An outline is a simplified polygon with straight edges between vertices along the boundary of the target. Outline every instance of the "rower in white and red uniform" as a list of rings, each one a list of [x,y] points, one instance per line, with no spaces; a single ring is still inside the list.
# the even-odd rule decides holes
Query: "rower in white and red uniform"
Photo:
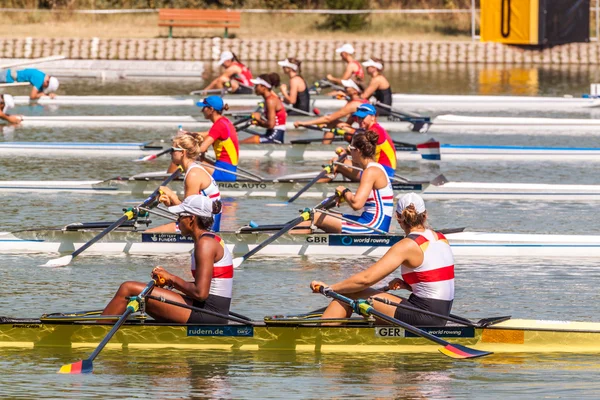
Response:
[[[347,279],[330,286],[320,281],[314,281],[310,284],[313,291],[319,287],[327,287],[338,293],[354,299],[383,298],[415,308],[410,310],[376,301],[371,304],[376,310],[412,325],[423,326],[444,326],[447,321],[441,318],[420,313],[419,309],[446,316],[450,315],[454,297],[455,288],[454,260],[451,248],[444,235],[429,228],[427,224],[427,214],[423,199],[415,193],[408,193],[399,200],[396,210],[396,218],[406,235],[404,239],[392,246],[381,259],[371,266]],[[407,300],[371,287],[398,269],[400,268],[402,277],[391,280],[388,284],[388,288],[394,290],[404,289],[412,292]],[[321,318],[348,318],[352,312],[347,304],[333,300]]]
[[[347,43],[340,47],[341,48],[336,49],[336,53],[340,54],[342,60],[346,62],[346,68],[342,76],[338,78],[330,74],[327,75],[327,80],[337,85],[342,85],[342,80],[354,79],[359,82],[363,81],[365,76],[363,67],[360,62],[354,59],[352,55],[356,52],[354,48],[351,44]]]
[[[160,322],[172,322],[184,324],[227,323],[231,303],[234,274],[232,256],[220,237],[208,231],[213,224],[213,216],[221,212],[221,201],[214,201],[203,195],[188,196],[181,204],[168,208],[171,212],[177,215],[181,233],[192,238],[194,242],[194,250],[192,254],[192,273],[194,280],[190,282],[159,267],[154,268],[151,275],[156,281],[174,288],[178,292],[154,287],[152,294],[170,301],[197,308],[193,310],[153,299],[147,298],[145,312]],[[146,284],[142,282],[128,281],[123,283],[101,315],[119,315],[124,312],[131,296],[136,296],[142,291]],[[203,308],[222,315],[221,317],[202,312]]]
[[[252,74],[249,68],[243,64],[235,54],[229,51],[224,51],[221,54],[218,64],[224,67],[225,69],[221,75],[213,80],[204,90],[207,94],[210,90],[219,89],[223,89],[226,85],[230,85],[231,93],[236,94],[252,94],[253,90],[251,79],[253,78]]]
[[[265,106],[263,113],[258,112],[252,113],[252,124],[261,127],[266,128],[266,133],[263,135],[254,135],[241,141],[241,143],[274,143],[283,144],[286,130],[287,112],[283,103],[274,91],[280,84],[280,76],[276,73],[270,73],[268,74],[262,74],[257,78],[250,80],[254,85],[256,94],[263,97]]]

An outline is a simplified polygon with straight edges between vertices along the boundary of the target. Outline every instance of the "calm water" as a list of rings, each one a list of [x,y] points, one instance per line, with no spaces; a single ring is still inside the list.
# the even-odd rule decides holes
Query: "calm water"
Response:
[[[96,361],[94,376],[61,376],[54,374],[60,365],[88,356],[90,350],[0,350],[0,398],[139,398],[152,396],[158,398],[423,398],[570,398],[597,397],[599,365],[596,355],[497,355],[474,361],[454,361],[439,355],[356,355],[161,351],[154,352],[105,350]],[[457,259],[457,292],[454,313],[474,318],[504,315],[526,318],[595,321],[600,313],[598,286],[600,275],[596,259],[534,259],[516,262],[509,258],[478,259]],[[35,317],[44,312],[101,308],[106,304],[122,280],[147,280],[152,266],[159,265],[187,277],[186,256],[140,257],[83,255],[67,269],[38,268],[52,255],[1,256],[0,265],[0,315]],[[588,68],[512,70],[473,66],[395,65],[387,69],[395,90],[412,93],[579,95],[586,92],[590,82],[600,81],[599,72]],[[308,283],[315,278],[332,284],[370,265],[373,259],[271,259],[258,257],[236,272],[233,310],[258,319],[265,315],[302,312],[327,304],[322,296],[309,293]],[[429,201],[430,219],[436,228],[466,226],[476,231],[600,234],[600,216],[594,203],[495,201]],[[115,220],[134,198],[124,195],[43,194],[37,195],[1,194],[0,231],[40,226],[58,226],[78,221]],[[575,183],[597,184],[599,163],[485,162],[445,162],[439,163],[405,162],[399,173],[414,179],[432,178],[441,173],[456,181]],[[51,179],[101,179],[166,168],[166,160],[142,165],[120,160],[21,156],[0,159],[0,180]],[[33,128],[4,133],[4,140],[75,141],[139,141],[169,138],[173,131],[152,129],[51,129]],[[131,82],[65,81],[63,88],[67,94],[182,94],[198,88],[197,84],[168,82]],[[225,229],[232,229],[249,221],[283,222],[297,216],[297,209],[313,205],[314,201],[300,199],[294,207],[270,208],[260,199],[226,199]],[[555,136],[486,134],[481,136],[444,133],[444,140],[451,143],[482,143],[581,146],[600,146],[592,135],[575,136],[567,129]],[[20,112],[31,114],[138,114],[187,115],[195,109],[63,107],[57,109],[23,107]],[[242,160],[241,165],[265,176],[319,170],[321,162],[302,163],[287,161]],[[306,76],[312,80],[324,75],[325,70],[339,65],[306,65]],[[430,137],[401,133],[394,138],[413,142]],[[250,64],[254,71],[267,71],[275,65]]]

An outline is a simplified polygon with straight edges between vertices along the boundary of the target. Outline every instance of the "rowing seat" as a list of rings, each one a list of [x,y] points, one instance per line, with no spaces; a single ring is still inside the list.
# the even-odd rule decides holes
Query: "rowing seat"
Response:
[[[172,38],[172,33],[173,27],[189,27],[212,28],[224,28],[224,38],[228,38],[228,28],[241,28],[241,12],[232,10],[205,10],[183,9],[159,9],[159,21],[158,26],[165,27],[169,27],[169,38]]]

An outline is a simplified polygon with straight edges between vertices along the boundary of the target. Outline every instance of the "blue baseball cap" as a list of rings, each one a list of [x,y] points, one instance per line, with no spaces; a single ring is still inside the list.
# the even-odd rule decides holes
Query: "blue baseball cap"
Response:
[[[376,109],[373,105],[369,104],[361,104],[357,109],[357,111],[352,114],[355,117],[360,118],[364,118],[369,115],[373,115],[374,117],[377,113]]]
[[[222,111],[224,107],[224,103],[221,97],[212,95],[214,96],[209,96],[207,97],[202,101],[197,102],[196,105],[199,107],[210,107],[217,111]]]

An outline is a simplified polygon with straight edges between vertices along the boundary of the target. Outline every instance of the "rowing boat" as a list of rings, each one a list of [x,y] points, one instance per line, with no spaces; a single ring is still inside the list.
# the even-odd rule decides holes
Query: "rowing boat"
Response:
[[[600,161],[600,148],[551,147],[472,145],[440,144],[438,154],[436,149],[431,150],[424,144],[418,146],[417,151],[404,147],[397,147],[396,155],[398,160],[427,160],[440,158],[446,161],[476,160],[481,161],[508,160],[533,161]],[[140,157],[156,153],[164,149],[162,143],[149,142],[135,143],[102,143],[68,142],[0,142],[0,157],[20,155],[32,155],[50,157],[84,156],[89,157]],[[335,149],[341,144],[324,145],[316,144],[240,144],[240,157],[247,159],[267,158],[282,159],[325,160],[332,158]]]
[[[494,256],[524,258],[533,257],[600,257],[600,235],[559,235],[473,232],[456,232],[446,234],[456,257],[466,256],[487,257]],[[404,236],[392,235],[315,234],[285,234],[261,250],[260,255],[266,256],[283,257],[291,256],[340,257],[369,256],[380,257],[394,244],[401,240]],[[0,233],[0,253],[12,254],[35,253],[71,253],[93,238],[107,224],[97,223],[94,228],[88,228],[89,224],[73,224],[62,228],[26,230]],[[130,227],[111,232],[88,249],[85,254],[101,254],[166,255],[189,253],[194,245],[190,238],[174,233],[152,233]],[[270,226],[260,227],[255,228],[243,227],[237,232],[223,232],[219,233],[233,254],[245,254],[270,237],[271,233],[262,229],[276,229]]]
[[[454,200],[459,199],[482,200],[557,201],[600,201],[600,185],[550,184],[528,183],[457,182],[449,181],[441,175],[431,181],[395,182],[391,185],[400,197],[405,192],[420,192],[425,200]],[[68,192],[86,194],[125,194],[143,196],[152,193],[156,186],[167,175],[162,172],[140,174],[129,178],[117,178],[104,180],[82,181],[0,181],[0,192]],[[301,174],[284,176],[272,181],[258,181],[242,180],[231,182],[218,182],[221,194],[226,197],[270,197],[289,198],[296,194],[316,173]],[[317,198],[322,199],[332,194],[337,186],[341,183],[352,189],[357,188],[357,183],[338,181],[327,183],[316,183],[301,196],[308,198]],[[172,184],[173,189],[182,195],[183,184],[179,181]]]
[[[130,178],[118,178],[105,180],[85,181],[0,181],[0,192],[66,192],[86,194],[126,194],[144,196],[153,192],[162,179],[168,176],[164,172],[140,174]],[[288,175],[272,181],[264,181],[240,180],[232,182],[218,182],[221,195],[227,197],[268,197],[289,198],[293,196],[309,182],[314,173],[307,174]],[[322,199],[332,194],[337,186],[343,184],[355,190],[359,183],[335,180],[328,183],[316,183],[301,195],[305,198],[315,198]],[[403,192],[422,191],[426,182],[413,182],[405,183],[395,182],[392,186],[395,191]],[[170,186],[178,195],[183,195],[183,181],[173,182]]]
[[[455,95],[401,94],[393,94],[393,105],[400,109],[449,110],[467,112],[475,110],[482,111],[526,110],[551,111],[578,111],[600,107],[600,100],[589,98],[527,96],[497,96],[475,95]],[[38,100],[39,104],[69,105],[80,106],[86,105],[109,106],[194,106],[199,97],[185,96],[58,96],[54,98],[44,97]],[[255,106],[264,99],[253,95],[233,95],[229,94],[224,97],[225,102],[231,106]],[[314,107],[326,109],[339,109],[347,102],[326,96],[310,96],[315,100]],[[20,105],[29,104],[30,100],[27,96],[15,96],[15,104]]]
[[[491,128],[494,132],[511,133],[510,129],[533,131],[537,134],[550,134],[570,128],[586,129],[595,131],[600,125],[600,119],[535,118],[490,117],[452,115],[439,115],[432,120],[430,131],[442,133],[470,128]],[[33,127],[62,126],[93,127],[137,127],[141,128],[154,127],[171,127],[176,128],[180,126],[188,128],[208,129],[212,126],[211,122],[200,117],[188,115],[174,116],[131,116],[118,115],[114,116],[25,116],[21,125]],[[413,124],[409,122],[387,121],[379,121],[382,127],[391,132],[398,132],[409,131],[413,129]],[[296,129],[291,121],[287,121],[286,128],[290,130]],[[307,120],[303,117],[296,117],[296,120]],[[577,134],[578,131],[569,131],[570,134]],[[482,133],[476,130],[472,133]],[[590,134],[590,130],[585,133]]]
[[[397,327],[372,325],[361,318],[351,318],[340,326],[330,327],[322,326],[318,318],[273,317],[246,323],[219,325],[184,325],[153,322],[133,319],[125,323],[111,341],[110,348],[127,350],[166,348],[188,350],[257,351],[384,353],[437,353],[440,346]],[[425,331],[454,343],[496,353],[546,353],[553,352],[576,353],[600,353],[600,323],[586,322],[532,320],[519,319],[490,318],[487,327],[473,327],[449,325],[442,327],[425,327]],[[71,319],[61,320],[61,315],[51,314],[38,319],[0,317],[0,348],[25,348],[32,349],[42,347],[65,348],[94,348],[112,328],[112,324],[99,324],[94,321]]]
[[[165,128],[172,127],[174,130],[180,126],[186,128],[209,129],[213,123],[200,116],[183,115],[179,116],[156,116],[150,115],[134,116],[130,115],[100,116],[24,116],[20,125],[30,127],[66,126],[87,127],[129,127],[136,128],[161,127]],[[402,131],[411,130],[413,125],[408,122],[384,121],[380,123],[385,129],[392,131]],[[290,130],[303,128],[295,128],[293,122],[295,121],[287,121],[286,128]],[[296,120],[307,120],[307,118],[297,116]]]
[[[539,111],[543,112],[554,111],[562,112],[571,111],[580,111],[588,109],[592,110],[600,106],[600,100],[591,98],[525,96],[499,96],[477,95],[444,95],[422,94],[394,94],[393,99],[394,106],[400,109],[404,109],[436,111],[443,111],[448,110],[464,112],[481,111],[494,111],[494,112],[511,110],[518,111]]]

